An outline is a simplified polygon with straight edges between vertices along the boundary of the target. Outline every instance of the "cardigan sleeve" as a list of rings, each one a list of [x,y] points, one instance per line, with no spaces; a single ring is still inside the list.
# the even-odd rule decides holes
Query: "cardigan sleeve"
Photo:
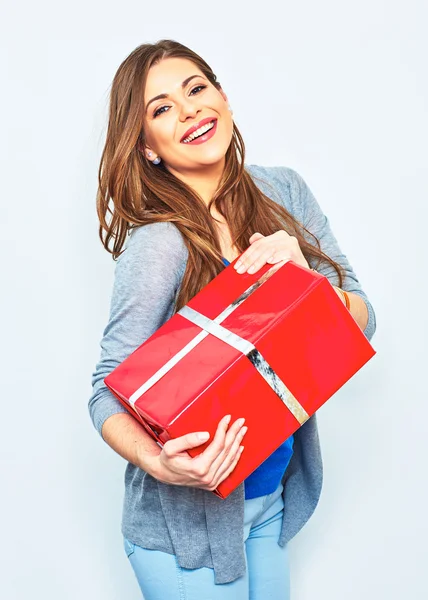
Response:
[[[323,212],[309,187],[302,177],[295,170],[288,169],[290,184],[290,192],[300,203],[303,225],[318,238],[323,252],[342,266],[346,275],[341,289],[359,295],[364,301],[368,310],[368,322],[363,332],[367,339],[371,341],[376,329],[376,317],[373,307],[361,285],[350,262],[339,246],[338,242],[333,232],[328,218]],[[333,285],[339,285],[338,277],[334,268],[324,260],[317,269],[319,273],[326,276]],[[315,262],[308,261],[311,267],[315,267]],[[305,234],[308,241],[313,242],[310,237]]]
[[[173,224],[167,222],[150,224],[133,229],[125,250],[117,259],[114,274],[114,281],[110,304],[110,315],[100,343],[101,351],[99,360],[92,375],[92,394],[88,403],[89,412],[93,423],[100,436],[103,424],[107,418],[116,413],[126,413],[127,411],[107,387],[104,382],[104,378],[158,329],[165,322],[172,312],[174,298],[179,286],[187,250],[180,238],[181,234]]]

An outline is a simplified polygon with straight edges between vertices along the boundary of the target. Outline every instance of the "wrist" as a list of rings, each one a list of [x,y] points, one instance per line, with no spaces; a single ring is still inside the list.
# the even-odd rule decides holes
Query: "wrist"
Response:
[[[344,304],[344,296],[340,288],[334,285],[331,287],[333,287],[336,293],[341,299]]]
[[[332,285],[332,286],[339,297],[341,298],[342,302],[351,313],[351,305],[350,298],[347,292],[346,292],[340,288],[334,285]],[[317,273],[316,269],[309,267],[309,269]]]
[[[348,294],[345,291],[338,287],[333,285],[332,287],[334,288],[337,294],[341,299],[343,304],[347,307],[348,310],[350,310],[350,302]]]
[[[160,476],[160,465],[159,456],[161,451],[159,448],[159,453],[152,452],[148,453],[143,451],[139,457],[138,464],[139,468],[140,468],[153,477],[159,480]]]

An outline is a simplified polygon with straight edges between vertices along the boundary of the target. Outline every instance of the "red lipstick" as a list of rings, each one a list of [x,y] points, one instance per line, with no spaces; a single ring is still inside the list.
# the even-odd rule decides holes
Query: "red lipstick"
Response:
[[[214,135],[216,129],[217,123],[217,119],[212,117],[207,118],[203,119],[198,123],[197,123],[187,130],[180,140],[181,143],[190,135],[198,129],[203,126],[214,121],[214,125],[211,129],[201,136],[192,141],[186,143],[192,144],[196,144],[197,142],[201,143],[205,141]]]

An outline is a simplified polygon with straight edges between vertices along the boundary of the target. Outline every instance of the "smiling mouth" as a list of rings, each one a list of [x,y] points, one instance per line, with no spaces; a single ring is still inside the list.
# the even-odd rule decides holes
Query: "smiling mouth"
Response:
[[[182,141],[182,143],[190,143],[195,140],[203,136],[214,128],[216,124],[217,120],[215,119],[214,119],[191,134]]]

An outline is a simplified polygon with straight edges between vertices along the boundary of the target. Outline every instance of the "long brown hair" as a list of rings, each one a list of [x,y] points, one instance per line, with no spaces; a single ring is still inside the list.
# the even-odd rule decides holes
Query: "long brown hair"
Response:
[[[122,63],[115,74],[111,87],[108,128],[98,174],[97,211],[100,223],[99,236],[106,250],[112,254],[114,261],[120,255],[127,235],[132,228],[155,222],[172,221],[180,231],[188,250],[188,261],[176,302],[175,311],[183,306],[224,268],[219,237],[210,210],[212,204],[224,218],[231,232],[232,243],[241,254],[249,245],[249,238],[256,231],[266,236],[282,229],[295,236],[306,259],[312,257],[330,263],[337,272],[341,288],[344,275],[342,267],[321,251],[319,241],[283,207],[262,193],[244,167],[245,147],[241,134],[234,122],[232,140],[226,153],[224,172],[218,188],[208,206],[196,192],[166,169],[163,163],[154,166],[140,150],[145,144],[143,124],[144,114],[144,89],[149,69],[164,58],[179,57],[191,60],[218,90],[221,86],[209,65],[196,53],[174,40],[161,40],[156,43],[139,45]],[[314,245],[304,238],[303,231],[312,237]],[[113,238],[113,249],[108,248]],[[107,221],[108,214],[112,217]]]

